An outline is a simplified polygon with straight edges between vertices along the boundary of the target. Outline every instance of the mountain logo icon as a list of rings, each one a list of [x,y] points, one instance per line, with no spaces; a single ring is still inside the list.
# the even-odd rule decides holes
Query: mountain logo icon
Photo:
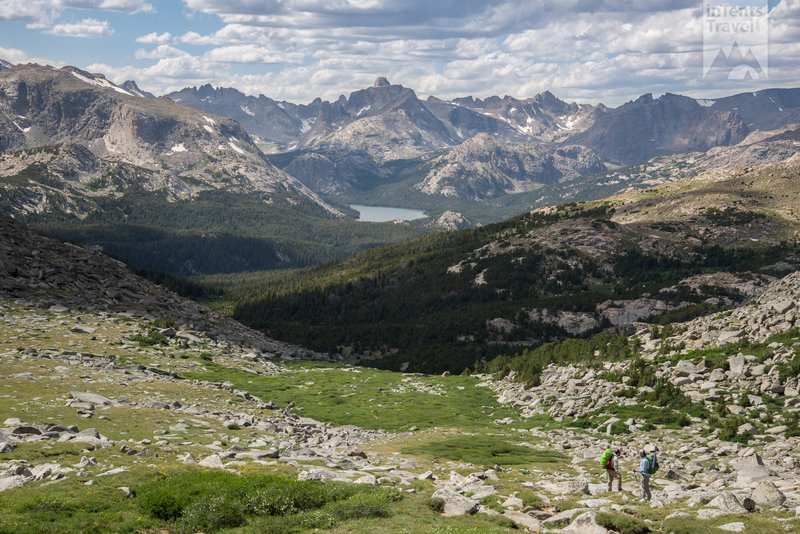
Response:
[[[765,70],[753,52],[752,48],[748,48],[746,54],[742,54],[742,49],[736,40],[727,54],[723,48],[720,48],[713,62],[706,69],[706,76],[711,70],[720,71],[729,71],[728,79],[735,80],[745,80],[766,79],[767,77]]]

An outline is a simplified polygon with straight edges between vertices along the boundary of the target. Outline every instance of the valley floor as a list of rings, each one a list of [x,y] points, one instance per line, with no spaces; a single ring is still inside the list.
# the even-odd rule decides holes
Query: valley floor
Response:
[[[800,504],[798,438],[757,433],[744,443],[720,441],[697,419],[687,426],[648,425],[645,415],[618,428],[609,409],[597,403],[622,385],[596,378],[594,369],[549,368],[542,385],[531,389],[487,376],[425,376],[300,361],[277,363],[269,354],[220,338],[216,340],[186,324],[128,313],[55,305],[44,307],[34,299],[4,297],[0,304],[0,364],[3,388],[0,402],[0,532],[146,532],[161,531],[291,532],[317,528],[338,532],[506,532],[515,524],[532,531],[593,532],[716,532],[718,527],[765,533],[800,530],[795,508]],[[240,473],[239,484],[251,483],[251,475],[279,475],[280,488],[322,480],[312,487],[357,487],[363,494],[338,488],[311,510],[249,508],[226,524],[213,523],[213,497],[199,490],[172,517],[151,503],[172,477],[191,476],[195,488],[226,488],[225,472]],[[639,503],[635,450],[657,445],[662,469],[654,478],[652,502]],[[612,440],[623,448],[623,492],[608,493],[598,457]],[[774,412],[745,408],[753,417]],[[577,401],[565,409],[564,392]],[[793,350],[794,339],[778,344]]]

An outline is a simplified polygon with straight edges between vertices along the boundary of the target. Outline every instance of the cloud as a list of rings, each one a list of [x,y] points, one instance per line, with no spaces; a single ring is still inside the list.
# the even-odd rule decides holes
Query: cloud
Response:
[[[228,63],[248,63],[271,64],[283,64],[300,63],[303,59],[303,54],[287,52],[286,50],[278,50],[268,47],[263,47],[256,45],[238,45],[223,47],[213,49],[203,56],[210,61]]]
[[[540,0],[405,0],[228,0],[182,0],[187,9],[219,19],[219,27],[211,31],[161,34],[154,32],[135,39],[156,48],[136,50],[135,58],[152,63],[141,68],[92,66],[90,70],[107,73],[111,79],[135,79],[151,91],[161,94],[190,85],[209,83],[296,102],[308,102],[318,96],[330,100],[369,85],[380,75],[412,88],[423,97],[432,94],[441,97],[506,95],[526,98],[548,89],[567,100],[618,105],[645,92],[672,92],[711,97],[775,86],[797,86],[796,74],[800,57],[800,0],[783,0],[772,10],[770,24],[770,80],[744,83],[720,76],[702,77],[702,4],[696,0],[564,0],[557,3]],[[21,5],[18,0],[0,0],[0,19],[8,2]],[[120,0],[119,5],[143,5],[144,0]],[[85,0],[82,4],[98,4],[101,0]]]
[[[58,36],[62,36],[82,38],[98,38],[111,36],[114,32],[107,21],[103,21],[91,18],[87,18],[75,23],[68,23],[56,24],[51,27],[44,30],[44,33]]]
[[[26,23],[26,28],[34,30],[40,30],[46,33],[56,35],[86,37],[101,37],[109,35],[114,31],[109,32],[110,28],[102,29],[87,22],[97,20],[89,18],[84,19],[78,23],[57,23],[64,14],[70,10],[93,10],[117,12],[129,14],[142,13],[152,13],[156,11],[152,5],[141,0],[1,0],[0,5],[0,20]],[[81,32],[80,25],[85,26]]]
[[[133,14],[142,12],[147,13],[152,13],[156,11],[152,5],[141,0],[52,0],[46,3],[53,4],[53,7],[66,8],[87,9],[118,12]]]
[[[136,38],[136,42],[147,44],[166,44],[172,41],[172,35],[168,32],[159,35],[156,31]]]
[[[154,49],[150,50],[139,49],[134,53],[134,57],[139,60],[144,59],[160,59],[174,57],[190,56],[191,55],[184,51],[169,45],[160,45]]]

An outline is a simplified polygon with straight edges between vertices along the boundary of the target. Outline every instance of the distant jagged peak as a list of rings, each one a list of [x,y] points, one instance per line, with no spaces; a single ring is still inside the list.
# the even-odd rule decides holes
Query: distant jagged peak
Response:
[[[155,98],[153,94],[143,90],[138,87],[137,83],[133,80],[127,80],[121,84],[120,87],[133,94],[145,98]]]
[[[391,85],[387,78],[385,77],[379,76],[375,81],[373,85],[373,87],[387,87]]]
[[[14,64],[6,60],[2,59],[0,59],[0,71],[12,68]]]

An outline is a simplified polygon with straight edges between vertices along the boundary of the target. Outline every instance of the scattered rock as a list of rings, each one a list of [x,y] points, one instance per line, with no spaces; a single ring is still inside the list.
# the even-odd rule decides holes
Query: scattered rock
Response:
[[[219,455],[217,454],[212,454],[196,463],[200,466],[215,469],[223,468],[224,466]]]
[[[435,499],[442,499],[444,502],[443,515],[448,516],[457,516],[461,515],[474,514],[478,508],[478,502],[470,498],[464,496],[449,488],[443,488],[436,491],[432,497]]]
[[[734,522],[728,523],[717,527],[722,530],[733,532],[742,532],[746,530],[746,525],[742,522]]]
[[[774,507],[781,506],[786,501],[786,497],[783,492],[782,493],[772,481],[762,481],[757,486],[753,492],[752,497],[753,501],[758,504],[770,507]]]

